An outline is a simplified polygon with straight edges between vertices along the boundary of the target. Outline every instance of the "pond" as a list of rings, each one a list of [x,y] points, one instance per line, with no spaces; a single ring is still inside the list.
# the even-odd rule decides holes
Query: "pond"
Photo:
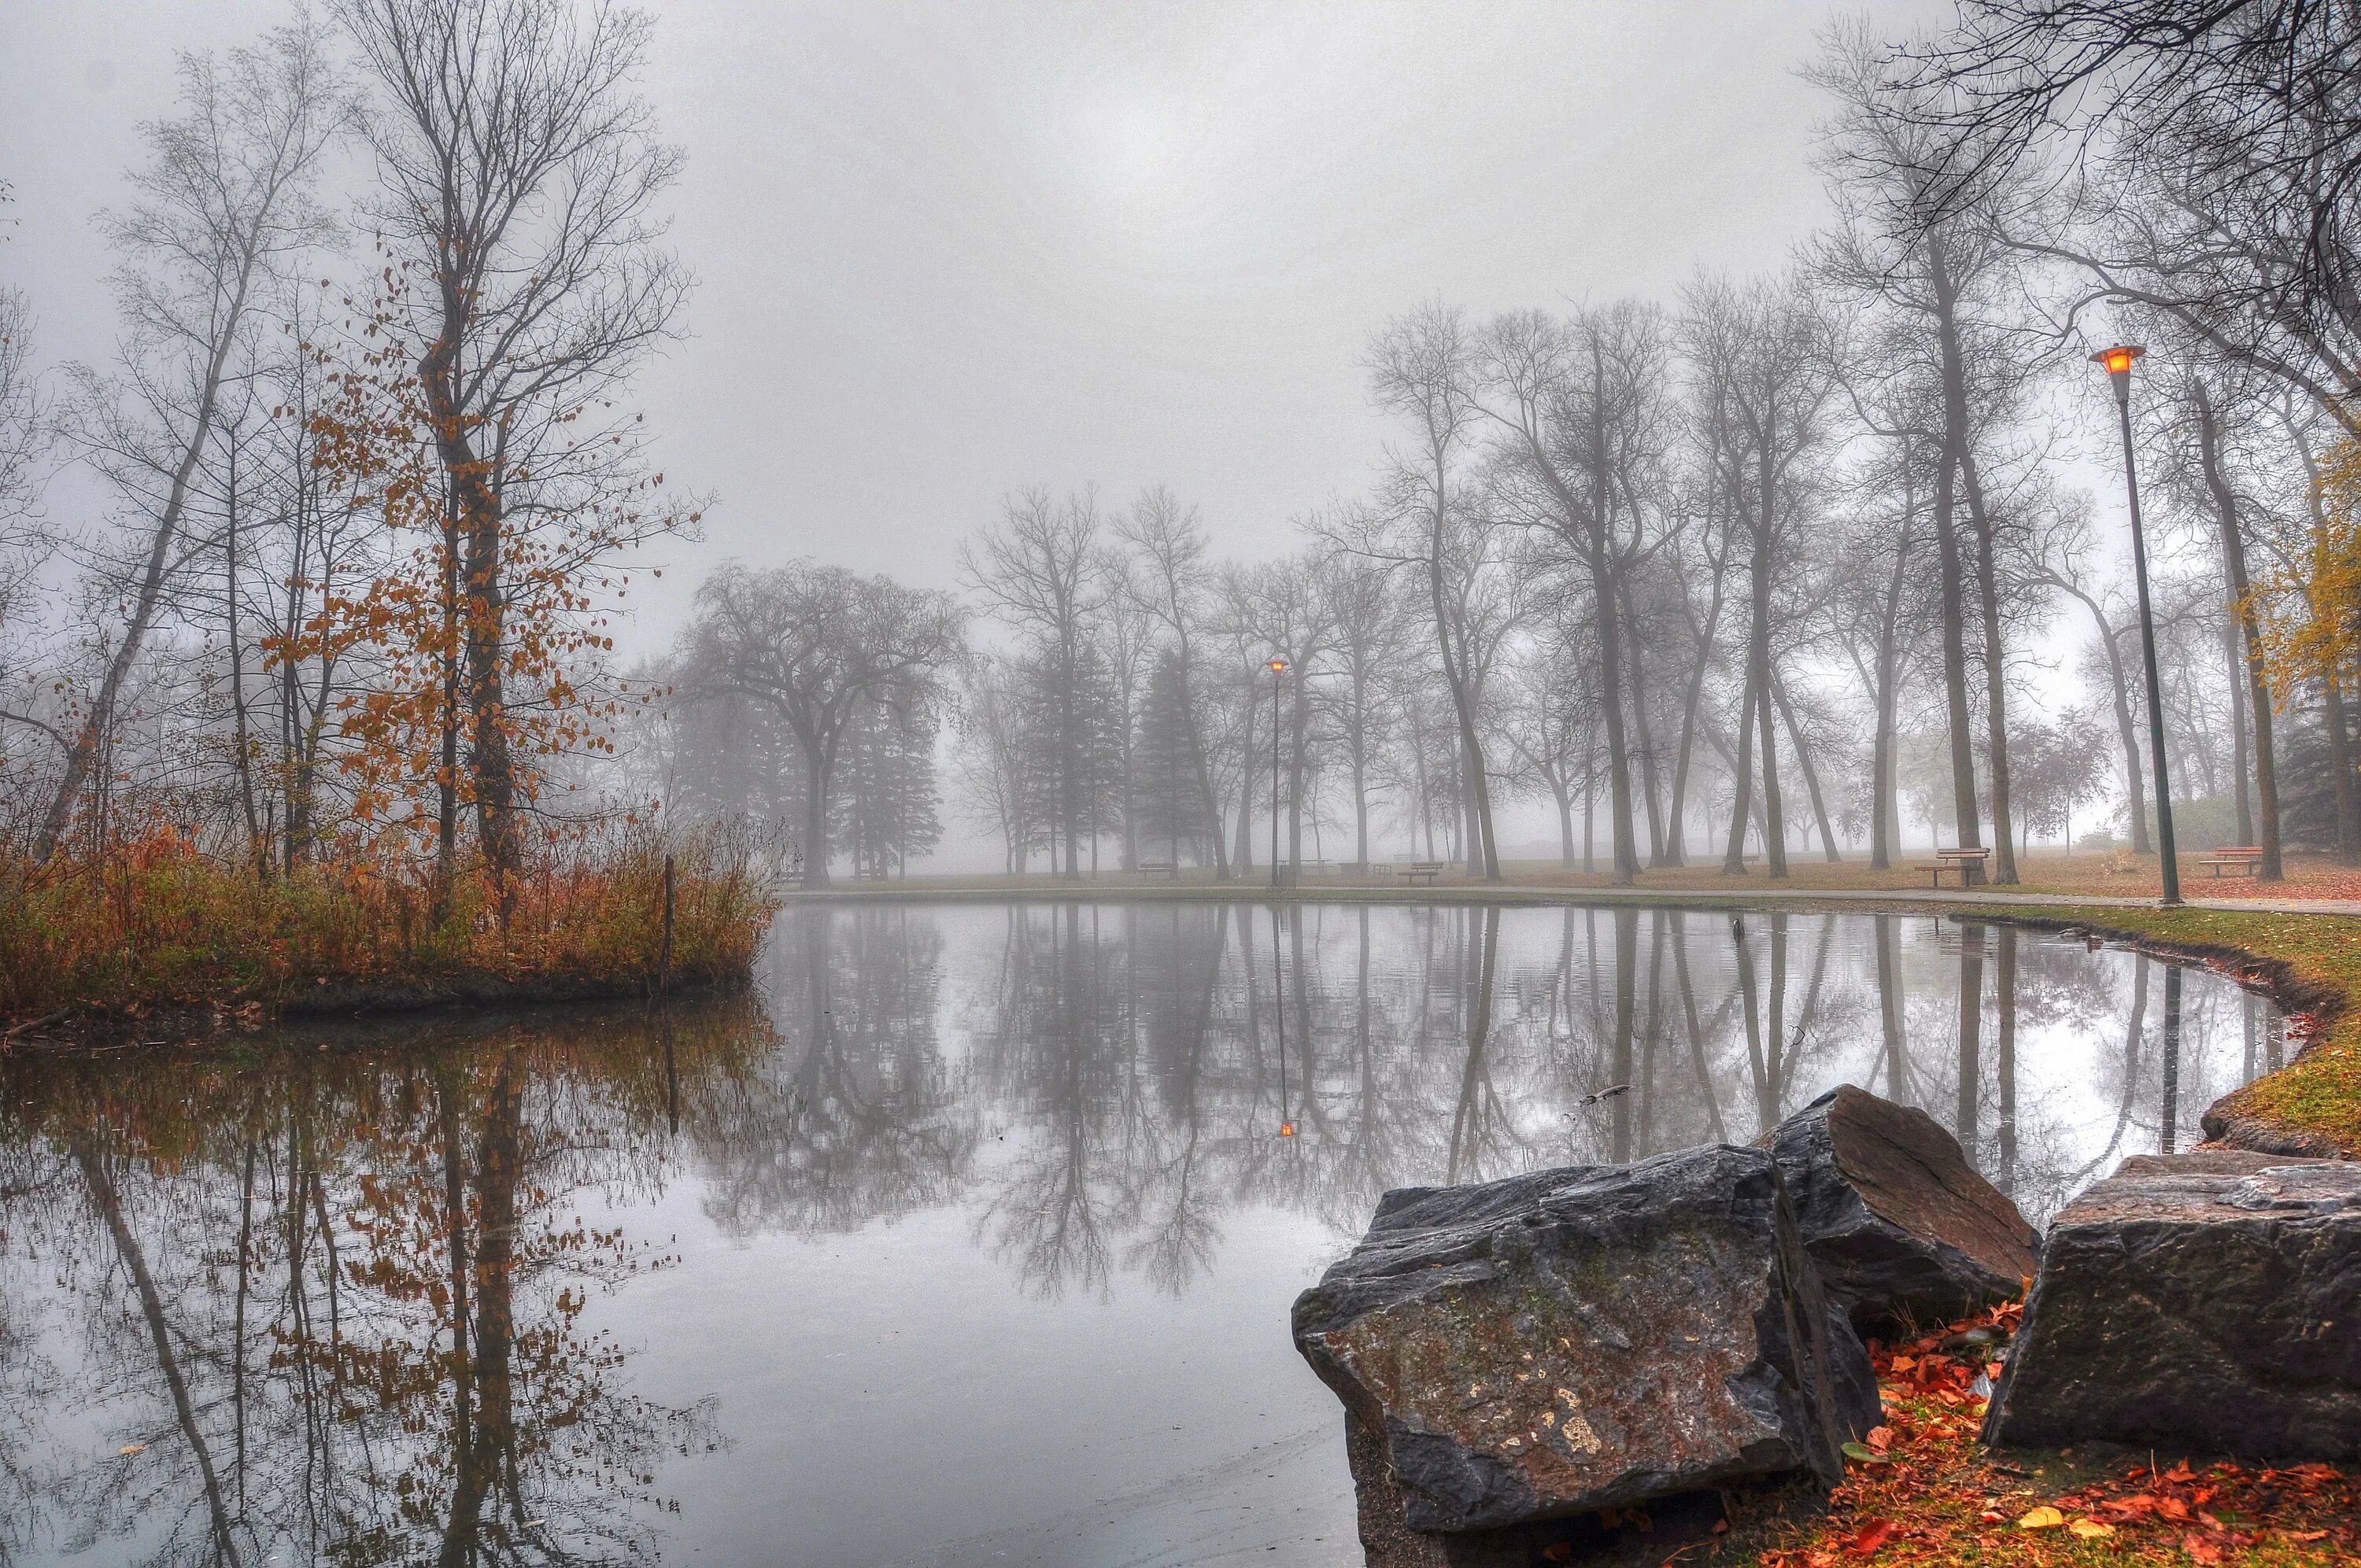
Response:
[[[1532,906],[801,904],[781,916],[753,995],[599,1011],[431,1018],[258,1036],[204,1053],[6,1060],[0,1100],[0,1563],[667,1561],[726,1565],[1357,1563],[1338,1409],[1289,1345],[1289,1302],[1356,1237],[1380,1191],[1753,1136],[1829,1086],[1848,1080],[1926,1108],[2037,1223],[2123,1155],[2187,1145],[2205,1105],[2290,1049],[2270,1005],[2219,976],[2062,937],[1916,916]]]

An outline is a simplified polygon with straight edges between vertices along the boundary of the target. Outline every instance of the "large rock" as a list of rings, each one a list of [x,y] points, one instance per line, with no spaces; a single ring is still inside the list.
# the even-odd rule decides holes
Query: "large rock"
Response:
[[[1389,1192],[1360,1245],[1294,1305],[1297,1346],[1369,1434],[1379,1434],[1405,1527],[1428,1533],[1491,1530],[1807,1469],[1831,1484],[1841,1475],[1840,1444],[1875,1422],[1877,1395],[1864,1350],[1807,1261],[1774,1162],[1759,1151],[1720,1146],[1668,1155],[1629,1167],[1565,1168],[1467,1188]],[[1364,1526],[1373,1522],[1371,1475],[1363,1465]]]
[[[2361,1458],[2361,1166],[2224,1150],[2133,1157],[2069,1206],[2051,1225],[2021,1328],[1983,1426],[1988,1442],[2057,1447],[2089,1439],[2275,1459]]]
[[[1969,1165],[1956,1139],[1923,1111],[1894,1103],[1850,1085],[1843,1084],[1789,1118],[1761,1141],[1779,1163],[1808,1251],[1829,1294],[1861,1326],[1906,1319],[1925,1327],[1949,1323],[1992,1301],[2016,1298],[2035,1271],[2039,1236],[2010,1200]]]

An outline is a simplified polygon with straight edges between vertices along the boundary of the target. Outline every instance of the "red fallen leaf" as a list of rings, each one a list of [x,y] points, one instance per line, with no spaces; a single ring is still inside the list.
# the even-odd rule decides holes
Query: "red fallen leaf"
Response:
[[[2164,1480],[2175,1483],[2186,1483],[2193,1481],[2196,1477],[2185,1458],[2171,1470],[2165,1473]]]
[[[2294,1531],[2283,1530],[2279,1532],[2282,1540],[2291,1543],[2307,1543],[2327,1539],[2328,1531],[2324,1530],[2305,1531]]]
[[[2185,1536],[2181,1543],[2183,1552],[2192,1560],[2206,1568],[2213,1568],[2224,1561],[2222,1550],[2192,1533]]]
[[[1848,1549],[1853,1555],[1865,1558],[1872,1556],[1894,1535],[1897,1527],[1893,1519],[1881,1518],[1868,1521],[1860,1529]]]

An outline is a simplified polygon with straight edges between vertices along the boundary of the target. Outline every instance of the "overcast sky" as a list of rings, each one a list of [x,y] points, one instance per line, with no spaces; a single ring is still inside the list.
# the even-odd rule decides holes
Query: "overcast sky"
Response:
[[[1773,269],[1824,212],[1806,156],[1818,103],[1795,72],[1834,6],[1797,0],[1560,4],[790,5],[675,0],[659,13],[646,91],[688,163],[671,202],[675,246],[699,280],[680,344],[640,384],[672,480],[719,496],[702,546],[669,546],[667,581],[645,600],[627,646],[667,637],[696,576],[726,555],[763,563],[803,554],[949,587],[957,543],[1016,485],[1096,483],[1114,502],[1158,480],[1199,501],[1222,548],[1251,555],[1287,547],[1290,517],[1366,486],[1388,431],[1366,403],[1361,347],[1387,316],[1434,296],[1480,311],[1633,294],[1666,300],[1697,268]],[[120,197],[140,119],[170,111],[174,52],[240,43],[287,13],[259,0],[0,0],[0,176],[16,186],[0,277],[33,296],[44,359],[104,357],[114,331],[93,212]],[[1877,14],[1897,25],[1930,8],[1890,5]]]

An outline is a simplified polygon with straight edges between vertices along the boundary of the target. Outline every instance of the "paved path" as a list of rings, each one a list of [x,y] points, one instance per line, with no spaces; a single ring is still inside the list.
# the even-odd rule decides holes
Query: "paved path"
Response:
[[[1315,883],[1279,890],[1247,883],[1093,883],[937,886],[921,882],[902,884],[865,884],[786,894],[795,901],[885,899],[932,902],[1101,902],[1210,901],[1399,904],[1477,903],[1538,905],[1636,903],[1646,905],[1855,905],[1920,909],[1951,906],[2158,909],[2156,898],[2090,894],[1901,889],[1564,887],[1449,883],[1428,887],[1390,887],[1349,883]],[[2238,912],[2361,916],[2361,901],[2195,897],[2185,900],[2188,908]]]

